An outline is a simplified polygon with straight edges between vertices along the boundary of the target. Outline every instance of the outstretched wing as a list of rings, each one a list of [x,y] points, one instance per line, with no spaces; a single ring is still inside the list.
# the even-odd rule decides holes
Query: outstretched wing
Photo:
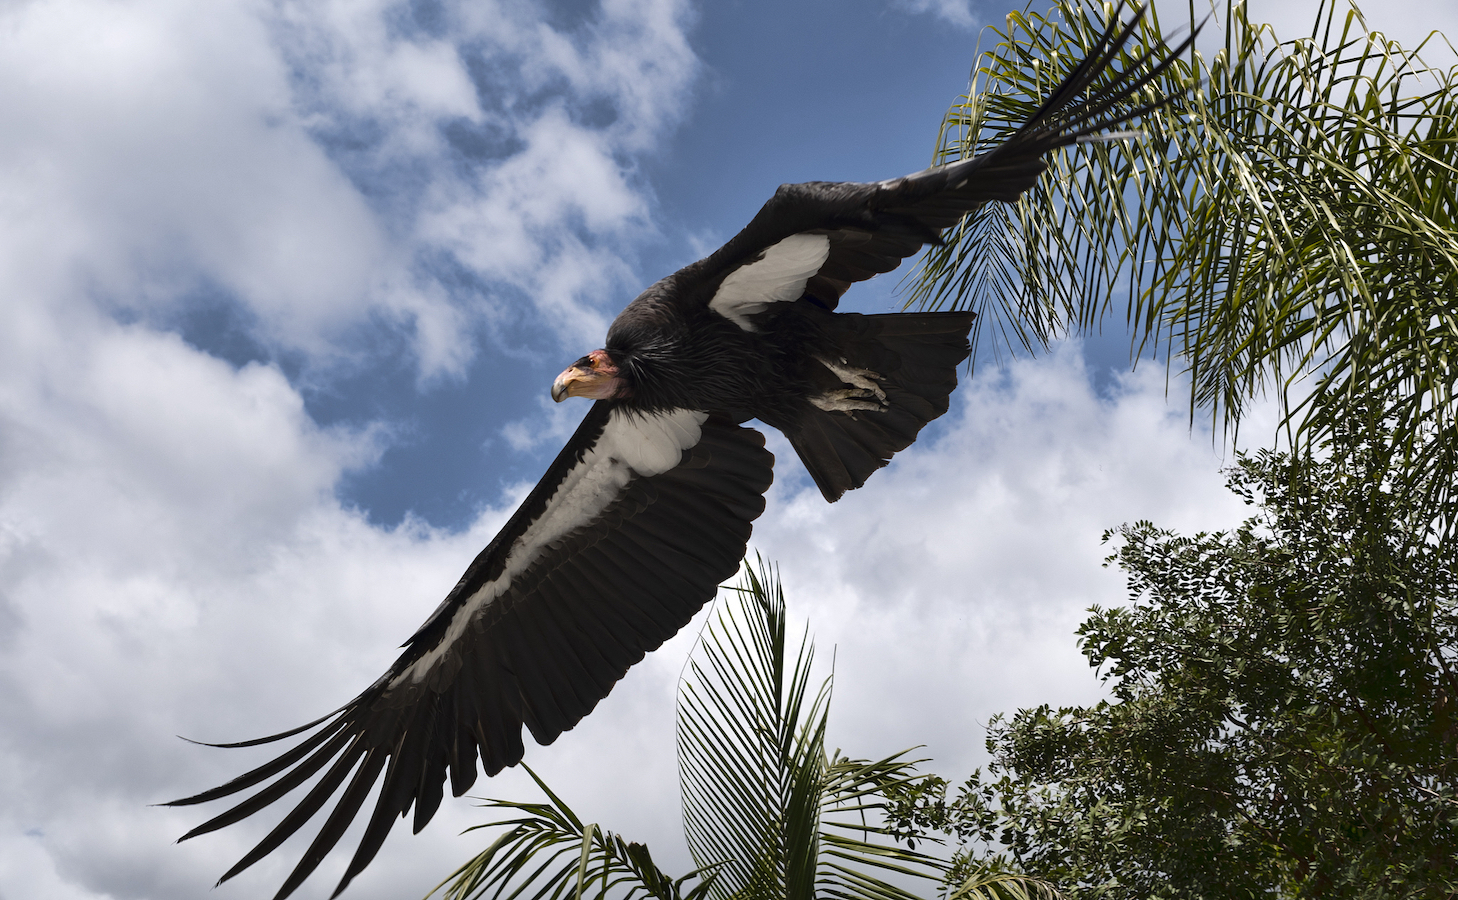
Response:
[[[682,289],[676,295],[691,303],[705,303],[746,330],[757,330],[752,317],[778,302],[792,302],[806,296],[827,309],[834,309],[850,284],[893,270],[928,243],[940,243],[940,234],[989,201],[1016,201],[1046,169],[1045,155],[1057,148],[1091,138],[1162,105],[1163,101],[1139,102],[1139,92],[1187,48],[1194,35],[1161,57],[1146,56],[1130,61],[1110,82],[1092,94],[1090,88],[1116,58],[1144,13],[1140,8],[1128,23],[1120,23],[1117,13],[1093,50],[1051,94],[1036,114],[1002,144],[978,156],[875,184],[816,182],[782,185],[747,226],[713,254],[675,275]]]
[[[772,459],[759,432],[692,410],[640,415],[599,400],[544,477],[496,538],[484,549],[382,678],[336,713],[290,732],[228,746],[250,746],[313,732],[283,755],[219,787],[168,805],[188,805],[219,799],[262,785],[258,792],[185,835],[186,839],[232,824],[268,806],[321,771],[325,774],[265,839],[222,877],[227,880],[265,856],[332,801],[332,809],[314,841],[275,897],[283,900],[310,874],[341,837],[376,784],[383,780],[364,836],[334,895],[371,861],[397,817],[413,809],[417,833],[438,809],[447,777],[457,797],[477,778],[477,758],[489,776],[522,759],[522,726],[547,745],[587,715],[632,665],[680,629],[738,566],[772,477]]]

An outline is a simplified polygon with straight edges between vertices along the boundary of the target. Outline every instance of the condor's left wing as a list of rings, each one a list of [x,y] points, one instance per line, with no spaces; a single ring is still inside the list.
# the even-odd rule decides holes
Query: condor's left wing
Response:
[[[377,783],[381,785],[365,833],[334,895],[370,863],[396,819],[412,809],[417,833],[439,808],[447,776],[457,797],[474,784],[478,756],[488,776],[522,760],[522,725],[545,745],[586,716],[633,664],[679,630],[737,568],[772,477],[772,458],[758,432],[700,412],[633,413],[600,400],[501,533],[483,550],[385,675],[343,708],[300,729],[224,747],[254,746],[312,732],[291,750],[226,784],[167,805],[199,804],[260,787],[256,793],[188,833],[183,841],[254,815],[322,771],[323,775],[269,835],[221,878],[226,881],[271,852],[326,806],[333,805],[318,834],[274,899],[291,894],[334,847]]]

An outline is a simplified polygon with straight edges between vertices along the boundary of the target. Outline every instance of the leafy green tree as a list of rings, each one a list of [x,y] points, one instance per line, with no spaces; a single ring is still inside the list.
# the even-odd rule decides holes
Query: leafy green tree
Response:
[[[949,884],[947,863],[936,856],[897,844],[884,822],[888,793],[916,780],[913,761],[900,754],[878,761],[852,760],[824,748],[830,696],[829,679],[812,692],[813,647],[806,638],[794,653],[787,642],[785,601],[777,577],[762,563],[744,576],[701,639],[680,692],[678,734],[686,837],[698,869],[676,880],[658,869],[646,847],[584,822],[538,778],[547,802],[489,801],[485,806],[512,814],[482,827],[500,831],[494,842],[435,889],[446,900],[652,897],[661,900],[813,900],[918,900],[906,885],[921,885],[960,900],[1057,900],[1049,886],[1015,872],[968,870]]]
[[[1079,147],[1060,156],[1038,186],[1016,204],[991,204],[968,219],[917,273],[910,304],[977,309],[991,348],[1038,350],[1059,336],[1099,330],[1110,312],[1122,306],[1136,354],[1157,351],[1188,370],[1192,404],[1234,427],[1252,400],[1272,392],[1286,404],[1297,445],[1317,446],[1359,412],[1391,425],[1394,454],[1426,472],[1435,510],[1447,499],[1458,471],[1458,424],[1453,415],[1458,336],[1458,71],[1431,68],[1414,52],[1367,28],[1359,10],[1331,2],[1319,13],[1310,36],[1286,41],[1249,19],[1245,5],[1227,4],[1199,43],[1219,47],[1209,57],[1196,50],[1148,83],[1149,98],[1170,97],[1173,103],[1146,116],[1141,139]],[[1047,14],[1014,13],[975,68],[973,88],[946,116],[938,160],[947,161],[978,152],[1017,126],[1100,34],[1111,8],[1084,0],[1056,0]],[[1125,66],[1165,42],[1158,18],[1151,9],[1121,62]]]
[[[1269,452],[1243,458],[1230,473],[1230,488],[1260,508],[1258,514],[1235,532],[1184,537],[1142,521],[1111,532],[1121,543],[1111,560],[1129,574],[1131,605],[1094,612],[1078,631],[1084,652],[1111,687],[1113,700],[1089,707],[1025,710],[992,724],[988,745],[994,761],[949,801],[939,779],[897,789],[892,819],[903,835],[959,830],[965,840],[1000,844],[1017,869],[1049,880],[1080,898],[1451,897],[1458,895],[1458,553],[1451,542],[1438,543],[1430,515],[1387,484],[1386,449],[1361,440],[1348,454],[1318,462]]]

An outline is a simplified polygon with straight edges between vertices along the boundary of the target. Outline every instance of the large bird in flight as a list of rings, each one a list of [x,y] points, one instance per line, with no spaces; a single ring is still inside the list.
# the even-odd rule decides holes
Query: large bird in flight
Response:
[[[828,501],[834,502],[911,444],[924,424],[946,412],[960,365],[969,354],[970,312],[863,315],[834,312],[848,286],[894,268],[987,201],[1014,201],[1039,178],[1049,151],[1078,141],[1117,138],[1106,131],[1158,104],[1139,104],[1140,91],[1184,46],[1161,59],[1129,59],[1096,91],[1090,87],[1115,61],[1134,26],[1115,18],[1101,41],[1028,122],[998,147],[972,158],[878,183],[807,183],[782,186],[745,228],[717,251],[649,287],[614,319],[603,346],[573,363],[551,386],[554,400],[585,396],[595,401],[579,428],[505,527],[477,557],[382,677],[344,707],[304,727],[227,747],[253,746],[308,734],[287,752],[226,784],[170,805],[202,804],[264,785],[258,791],[184,836],[185,840],[245,819],[320,776],[272,831],[220,879],[227,880],[267,855],[332,802],[324,824],[274,899],[291,894],[333,848],[378,783],[372,814],[335,895],[372,860],[396,819],[412,812],[417,833],[441,804],[446,781],[456,797],[472,786],[480,766],[489,777],[523,759],[522,726],[546,745],[586,716],[631,666],[681,628],[737,569],[773,473],[761,433],[741,424],[754,418],[783,432]]]

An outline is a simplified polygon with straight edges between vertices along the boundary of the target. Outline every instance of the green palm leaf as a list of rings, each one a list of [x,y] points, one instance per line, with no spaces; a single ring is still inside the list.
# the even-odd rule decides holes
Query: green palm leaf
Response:
[[[879,824],[885,786],[911,780],[914,763],[898,755],[874,762],[847,759],[824,750],[831,682],[827,679],[812,693],[813,646],[804,638],[793,655],[787,649],[785,601],[776,575],[762,562],[745,570],[745,577],[704,632],[679,695],[679,751],[686,838],[698,865],[721,865],[711,893],[722,899],[833,897],[906,900],[916,896],[884,878],[939,883],[946,864],[933,857],[894,845]]]
[[[1310,36],[1282,42],[1268,27],[1250,22],[1243,5],[1225,6],[1223,46],[1207,57],[1195,51],[1150,84],[1151,94],[1175,98],[1174,104],[1145,118],[1143,139],[1077,148],[1058,157],[1038,187],[1016,205],[992,204],[964,222],[947,245],[928,255],[914,280],[913,305],[978,308],[993,348],[1038,350],[1059,336],[1096,330],[1110,311],[1122,306],[1136,353],[1154,350],[1182,361],[1190,376],[1192,403],[1229,427],[1237,425],[1252,399],[1272,394],[1283,402],[1295,439],[1320,443],[1346,421],[1387,421],[1396,437],[1396,450],[1418,465],[1445,498],[1458,471],[1458,426],[1453,415],[1458,302],[1458,70],[1438,70],[1368,27],[1357,8],[1324,7]],[[1107,8],[1080,0],[1059,0],[1047,15],[1014,14],[975,68],[973,89],[945,118],[939,162],[975,152],[1013,129],[1101,31]],[[1122,65],[1164,41],[1151,9]]]
[[[698,869],[677,880],[665,875],[653,862],[647,847],[582,821],[529,767],[523,766],[549,799],[544,803],[491,800],[483,804],[488,808],[516,811],[519,815],[467,829],[505,828],[487,848],[454,872],[427,895],[426,900],[440,892],[441,900],[483,900],[488,897],[509,900],[557,900],[612,897],[616,900],[650,897],[660,900],[704,900],[715,878],[711,869]]]
[[[734,591],[739,603],[727,602],[715,621],[707,627],[680,692],[678,720],[680,769],[684,798],[685,833],[696,862],[723,862],[722,874],[713,892],[716,897],[813,897],[820,783],[823,776],[822,750],[830,684],[827,680],[812,697],[809,678],[814,649],[803,641],[787,672],[785,599],[778,583],[767,571],[748,568],[745,583]]]
[[[1004,871],[991,870],[974,874],[948,894],[947,900],[1061,900],[1063,895],[1046,882],[1023,875]]]

